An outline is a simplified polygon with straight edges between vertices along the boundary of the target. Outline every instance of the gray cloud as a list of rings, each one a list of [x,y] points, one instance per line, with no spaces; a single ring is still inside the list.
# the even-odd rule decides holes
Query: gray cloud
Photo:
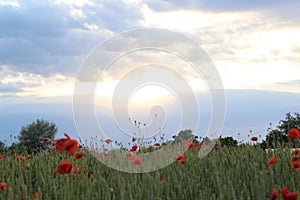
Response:
[[[33,1],[29,0],[20,2],[20,7],[6,6],[0,6],[0,47],[0,65],[8,65],[17,71],[26,71],[41,74],[46,76],[52,73],[75,74],[83,59],[95,45],[110,37],[112,32],[117,32],[138,25],[143,18],[142,14],[137,7],[122,2],[116,3],[117,2],[102,1],[93,5],[87,5],[80,7],[70,6],[66,4],[55,4],[51,1]],[[76,18],[71,13],[75,10],[80,10],[86,16]],[[97,25],[98,30],[90,30],[86,25]]]

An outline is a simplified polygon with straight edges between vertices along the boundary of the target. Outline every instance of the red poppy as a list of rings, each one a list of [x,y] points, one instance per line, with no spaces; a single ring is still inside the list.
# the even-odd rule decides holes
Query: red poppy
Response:
[[[160,180],[161,183],[163,180],[163,176],[161,174],[159,178]]]
[[[51,149],[49,149],[46,151],[50,153],[51,151]]]
[[[74,165],[72,162],[63,162],[59,163],[59,164],[57,168],[54,172],[54,175],[58,174],[56,173],[63,174],[67,174],[71,172]]]
[[[255,141],[254,142],[258,141],[258,138],[256,137],[251,137],[251,141]]]
[[[49,140],[49,138],[43,138],[42,141],[44,142],[48,142]]]
[[[26,159],[22,156],[24,155],[19,154],[21,155],[18,155],[16,159],[18,161],[22,161]]]
[[[155,143],[154,146],[159,147],[160,145],[160,143]]]
[[[181,164],[185,164],[186,160],[186,157],[183,155],[185,154],[179,153],[176,158],[176,161],[180,162]]]
[[[43,193],[35,193],[32,195],[32,199],[37,199],[35,198],[41,197],[41,199],[43,195],[41,194]]]
[[[187,147],[191,150],[193,150],[195,147],[193,143],[192,143]]]
[[[108,144],[109,144],[113,141],[111,139],[107,139],[104,141]]]
[[[81,144],[80,143],[79,148],[83,148],[83,145]]]
[[[0,187],[4,192],[7,188],[7,183],[3,182],[1,184],[0,182]]]
[[[3,155],[0,155],[0,161],[3,157]]]
[[[80,152],[79,151],[76,155],[75,153],[75,159],[77,160],[84,156],[84,153]]]
[[[29,155],[27,155],[27,159],[31,159],[31,156]]]
[[[135,145],[133,146],[132,146],[130,151],[135,151],[139,148],[137,147],[139,146]]]
[[[143,159],[142,161],[140,158],[136,157],[134,157],[132,161],[132,164],[133,166],[138,165],[142,165],[140,166],[144,165]]]
[[[292,159],[292,161],[300,161],[300,156],[294,156]]]
[[[93,172],[91,171],[92,170],[88,171],[88,178],[91,178],[91,176]]]
[[[270,166],[272,167],[278,160],[279,159],[275,156],[271,156],[273,157],[270,157],[268,161]]]
[[[293,192],[289,192],[288,189],[288,187],[283,187],[281,191],[282,195],[284,200],[296,200],[297,198],[297,193]]]
[[[292,153],[292,154],[299,155],[300,155],[300,149],[295,149]]]
[[[131,152],[126,152],[125,156],[125,160],[129,160],[128,159],[132,160],[133,158],[133,152],[129,151]]]
[[[267,191],[266,196],[266,198],[271,198],[272,200],[276,200],[280,195],[280,191],[279,191],[275,188],[273,188],[272,191],[272,196],[270,196],[270,195]]]
[[[299,139],[300,137],[300,131],[296,128],[292,128],[289,130],[288,139]]]
[[[292,169],[299,171],[300,171],[300,162],[298,161],[292,161]]]
[[[51,146],[56,146],[56,142],[52,141],[51,144]]]
[[[73,154],[77,151],[78,147],[78,142],[76,140],[69,138],[71,137],[67,134],[65,133],[63,134],[67,137],[66,138],[62,138],[58,140],[54,143],[51,144],[57,148],[55,149],[59,152],[63,152],[66,151],[72,154]]]
[[[80,167],[78,168],[74,168],[73,171],[75,174],[80,173],[84,171],[84,168]]]

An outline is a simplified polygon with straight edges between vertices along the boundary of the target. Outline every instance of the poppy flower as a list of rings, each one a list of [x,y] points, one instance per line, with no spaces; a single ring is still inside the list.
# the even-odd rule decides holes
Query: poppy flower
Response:
[[[193,150],[195,147],[193,143],[192,143],[187,147],[191,150]]]
[[[109,144],[113,141],[111,139],[107,139],[104,141],[108,144]]]
[[[41,197],[41,199],[43,195],[41,194],[43,193],[35,193],[32,195],[32,199],[37,199],[35,198]]]
[[[72,162],[63,162],[59,163],[59,164],[57,168],[54,172],[54,177],[57,173],[62,174],[67,174],[71,172],[74,165]]]
[[[91,170],[89,171],[88,172],[88,178],[90,179],[93,172]]]
[[[269,158],[268,162],[271,167],[278,161],[278,158],[275,156],[273,156]]]
[[[154,146],[159,147],[160,145],[160,143],[155,143]]]
[[[299,155],[300,155],[300,149],[295,149],[292,153],[292,154]]]
[[[300,171],[300,162],[298,161],[292,161],[292,169],[299,171]]]
[[[70,138],[70,136],[68,134],[64,133],[64,134],[66,138],[63,138],[59,139],[54,143],[51,144],[57,148],[55,149],[59,152],[63,152],[66,151],[72,154],[73,154],[77,151],[78,147],[78,142],[75,140]]]
[[[1,184],[0,182],[0,187],[4,192],[7,188],[7,183],[3,182]]]
[[[161,174],[159,178],[160,180],[161,183],[163,180],[163,176]]]
[[[84,171],[84,168],[80,167],[78,168],[74,168],[73,171],[75,174],[80,173]]]
[[[283,187],[281,191],[282,196],[284,200],[296,200],[297,198],[297,193],[293,192],[289,192],[288,189],[288,187]]]
[[[44,142],[48,142],[49,140],[49,138],[42,138],[43,143]]]
[[[131,150],[130,152],[126,152],[125,156],[125,160],[129,160],[128,159],[132,160],[133,158],[133,153]]]
[[[267,191],[266,196],[266,198],[271,198],[273,200],[277,199],[280,195],[280,191],[279,191],[275,188],[273,188],[272,191],[272,196],[270,196],[270,195]]]
[[[3,157],[3,155],[0,155],[0,161]]]
[[[135,157],[134,157],[132,161],[132,165],[135,166],[135,165],[139,165],[143,166],[144,164],[143,160],[139,159],[141,158]]]
[[[132,146],[130,151],[135,151],[139,148],[137,147],[139,146],[135,145],[133,146]]]
[[[16,159],[18,161],[22,161],[26,159],[22,156],[24,155],[19,154],[21,155],[18,155]]]
[[[251,141],[256,142],[258,141],[258,138],[256,137],[251,137]]]
[[[51,150],[52,149],[47,149],[47,153],[48,151],[50,154]]]
[[[292,128],[289,130],[288,139],[299,139],[300,137],[300,131],[296,128]]]
[[[83,146],[81,143],[79,146],[80,149],[84,147]]]
[[[292,161],[300,161],[300,156],[294,156],[292,159]]]
[[[79,151],[76,155],[75,153],[75,159],[77,160],[84,156],[84,153],[80,152]]]
[[[180,162],[181,164],[185,164],[186,162],[186,157],[183,155],[185,154],[179,153],[176,158],[176,161]]]

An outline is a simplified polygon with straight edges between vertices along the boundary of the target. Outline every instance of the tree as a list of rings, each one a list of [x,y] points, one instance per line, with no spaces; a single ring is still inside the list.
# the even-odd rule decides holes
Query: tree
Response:
[[[280,120],[279,125],[280,126],[277,126],[278,129],[286,135],[288,135],[288,131],[292,128],[296,128],[300,129],[300,113],[294,113],[294,115],[293,116],[290,112],[286,114],[285,120]]]
[[[269,148],[275,148],[282,147],[284,144],[289,142],[289,141],[286,134],[283,134],[282,131],[278,130],[273,130],[269,132],[266,137],[266,140],[261,143],[261,147],[264,149]]]
[[[175,143],[182,142],[184,140],[191,140],[193,141],[197,139],[197,136],[193,135],[192,132],[194,132],[190,129],[185,129],[187,130],[182,130],[178,133],[177,137],[176,135],[174,136],[173,137],[175,141]]]
[[[18,136],[19,144],[22,147],[26,147],[28,151],[28,152],[32,153],[33,152],[40,152],[41,150],[45,150],[47,146],[47,143],[43,142],[42,138],[48,138],[53,140],[57,131],[57,127],[53,122],[51,123],[42,119],[37,119],[36,121],[26,125],[27,126],[23,126],[20,132],[20,135]]]
[[[287,136],[288,136],[288,133],[291,128],[296,128],[300,129],[300,114],[295,112],[292,116],[291,112],[287,113],[285,118],[284,120],[280,120],[279,124],[275,130],[271,130],[267,135],[265,140],[261,143],[261,147],[265,149],[268,148],[276,148],[281,147],[285,144],[288,144],[293,147],[299,147],[300,145],[300,140],[289,140]]]
[[[222,147],[223,146],[234,147],[238,146],[238,141],[234,139],[232,138],[234,137],[229,137],[221,138],[220,136],[219,141]]]
[[[4,152],[5,148],[5,143],[1,141],[0,142],[0,153]]]

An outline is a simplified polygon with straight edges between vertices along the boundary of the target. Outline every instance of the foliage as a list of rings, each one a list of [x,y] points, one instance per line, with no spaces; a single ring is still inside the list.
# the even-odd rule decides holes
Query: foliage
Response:
[[[53,140],[57,131],[57,127],[53,122],[51,123],[45,120],[41,119],[37,119],[37,120],[25,126],[23,126],[18,137],[19,142],[19,146],[27,149],[28,152],[41,152],[39,151],[46,149],[47,145],[49,144],[45,142],[41,139],[46,138],[48,138],[52,140]]]
[[[187,129],[185,130],[181,130],[178,134],[178,135],[173,136],[173,137],[175,141],[175,143],[182,142],[184,140],[194,140],[198,137],[192,134],[193,131],[191,129]]]
[[[221,138],[220,136],[219,141],[221,145],[221,146],[234,147],[238,146],[238,141],[234,139],[232,139],[234,138],[230,136],[230,137]]]
[[[296,111],[293,116],[290,112],[288,113],[287,113],[285,118],[284,120],[280,120],[279,124],[277,128],[285,135],[288,135],[288,131],[292,128],[296,128],[300,129],[300,113],[296,113]]]

